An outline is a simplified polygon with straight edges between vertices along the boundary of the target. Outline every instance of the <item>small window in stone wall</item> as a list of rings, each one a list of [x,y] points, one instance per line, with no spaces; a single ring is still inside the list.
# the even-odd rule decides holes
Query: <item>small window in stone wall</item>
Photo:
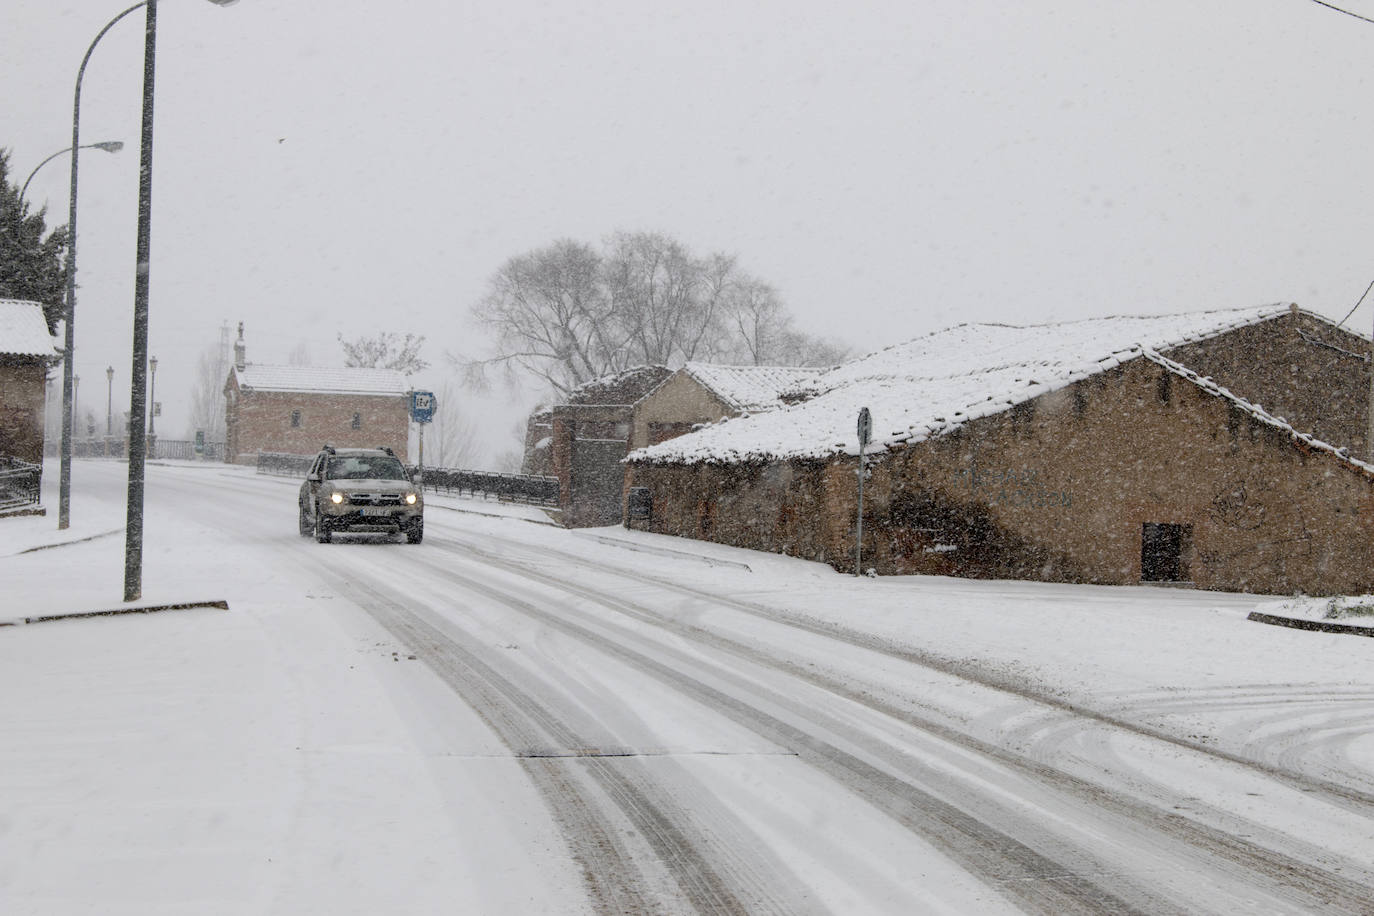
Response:
[[[362,418],[360,413],[355,412],[352,417],[351,426],[354,429],[361,429],[362,425]]]
[[[290,422],[291,427],[296,428],[300,427],[302,422],[302,414],[300,410],[292,410]]]

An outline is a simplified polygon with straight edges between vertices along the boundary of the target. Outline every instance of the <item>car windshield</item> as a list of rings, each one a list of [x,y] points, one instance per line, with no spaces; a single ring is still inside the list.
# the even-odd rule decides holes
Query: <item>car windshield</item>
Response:
[[[397,458],[389,456],[337,456],[329,459],[325,475],[329,479],[374,479],[403,480],[407,479],[402,464]]]

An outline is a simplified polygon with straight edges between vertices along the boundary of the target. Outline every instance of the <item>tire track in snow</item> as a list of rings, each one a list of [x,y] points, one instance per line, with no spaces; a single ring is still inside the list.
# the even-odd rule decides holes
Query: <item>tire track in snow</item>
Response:
[[[491,553],[480,544],[441,537],[438,545],[455,544],[487,563],[579,596],[711,646],[790,673],[946,740],[1020,769],[1107,810],[1155,829],[1202,852],[1213,854],[1251,874],[1274,882],[1280,895],[1286,887],[1311,898],[1307,905],[1335,906],[1339,912],[1362,913],[1368,909],[1368,883],[1329,872],[1314,873],[1314,865],[1189,818],[1125,796],[1059,770],[1042,761],[1035,761],[878,700],[865,692],[799,664],[788,663],[747,646],[595,588],[569,583],[539,569]],[[1075,733],[1083,731],[1083,716],[1065,717],[1063,708],[1051,711],[1055,720]],[[738,602],[723,598],[715,603],[734,608]],[[1347,862],[1343,866],[1357,872],[1361,870],[1359,863]],[[526,550],[538,550],[518,540],[512,544]],[[1100,716],[1089,716],[1089,725],[1101,725]],[[690,586],[671,590],[702,594]],[[568,554],[568,558],[588,566],[586,559]],[[1327,858],[1318,850],[1310,850],[1314,857]],[[1010,691],[1024,699],[1037,699],[1015,691]],[[476,585],[469,580],[461,581],[464,588]],[[772,621],[792,625],[789,618]]]
[[[1314,791],[1355,806],[1352,810],[1368,813],[1374,810],[1374,792],[1329,779],[1325,779],[1224,749],[1144,723],[1121,717],[1118,713],[1096,709],[1041,691],[1033,690],[1007,678],[983,671],[970,663],[910,647],[898,647],[883,638],[828,621],[785,613],[769,606],[719,595],[708,591],[574,553],[484,532],[480,537],[501,542],[525,552],[556,555],[574,563],[626,579],[707,601],[776,624],[838,641],[1040,704],[1061,712],[1074,719],[1091,720],[1261,772],[1310,792]],[[480,541],[454,540],[466,550],[493,563],[515,563],[506,556],[497,556]],[[537,564],[518,564],[522,571],[538,571]]]
[[[683,670],[683,666],[705,664],[699,659],[678,658],[671,665],[570,619],[576,612],[561,607],[558,613],[490,584],[443,567],[435,573],[470,593],[482,594],[648,673],[776,744],[793,750],[803,761],[825,773],[918,836],[930,842],[972,874],[979,876],[1027,912],[1054,914],[1171,912],[1172,908],[1152,893],[1136,887],[1123,897],[1103,879],[1115,885],[1129,882],[1083,849],[1071,849],[1043,834],[1035,838],[1059,849],[1063,860],[1047,855],[997,827],[978,819],[944,797],[922,787],[923,781],[946,782],[938,773],[924,768],[907,755],[868,740],[856,730],[838,722],[826,722],[825,730],[845,734],[851,743],[872,745],[864,749],[868,754],[885,757],[879,765],[738,697],[738,692],[758,688],[717,666],[711,678],[732,683],[735,690],[726,692]],[[797,717],[818,716],[816,712],[777,696],[771,701],[792,706]],[[560,590],[583,594],[577,587],[551,580]],[[617,600],[604,595],[598,603]]]
[[[741,882],[739,872],[728,877],[705,852],[713,846],[693,831],[688,818],[647,780],[626,771],[625,761],[593,754],[549,755],[547,748],[579,748],[586,744],[538,700],[464,647],[461,641],[372,585],[357,582],[357,569],[349,586],[366,596],[363,608],[430,667],[480,715],[516,755],[561,821],[568,844],[581,864],[594,903],[600,911],[610,913],[670,912],[677,909],[666,895],[652,892],[658,884],[621,840],[616,825],[601,814],[605,801],[578,784],[577,772],[584,773],[654,850],[657,860],[682,892],[679,899],[699,913],[802,913],[808,908],[784,887]]]

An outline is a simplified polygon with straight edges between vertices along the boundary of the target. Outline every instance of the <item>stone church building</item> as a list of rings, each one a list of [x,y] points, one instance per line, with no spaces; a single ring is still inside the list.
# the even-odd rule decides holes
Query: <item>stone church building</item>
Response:
[[[854,570],[858,467],[857,414],[867,406],[874,418],[865,485],[862,565],[884,575],[917,573],[1106,584],[1175,583],[1205,588],[1272,593],[1361,593],[1374,589],[1374,465],[1369,462],[1370,342],[1294,305],[1150,317],[1119,317],[1025,327],[966,324],[915,339],[817,375],[788,393],[786,406],[717,424],[629,454],[627,485],[646,488],[653,509],[636,527],[815,559],[846,571]]]
[[[312,456],[327,444],[339,447],[391,447],[398,456],[406,456],[409,430],[409,382],[401,372],[389,369],[282,366],[248,363],[241,323],[234,364],[224,386],[226,431],[225,461],[232,463],[255,464],[259,451]]]

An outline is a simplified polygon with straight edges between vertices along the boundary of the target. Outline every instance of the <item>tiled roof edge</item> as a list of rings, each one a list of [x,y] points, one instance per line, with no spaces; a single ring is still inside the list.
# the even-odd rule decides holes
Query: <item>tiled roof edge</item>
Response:
[[[1374,479],[1374,465],[1349,456],[1348,451],[1295,429],[1283,419],[1266,412],[1262,407],[1236,395],[1210,378],[1203,376],[1149,348],[1142,348],[1143,357],[1159,365],[1171,373],[1190,382],[1208,393],[1231,403],[1260,422],[1287,434],[1293,439],[1315,450],[1327,453],[1340,462]]]

